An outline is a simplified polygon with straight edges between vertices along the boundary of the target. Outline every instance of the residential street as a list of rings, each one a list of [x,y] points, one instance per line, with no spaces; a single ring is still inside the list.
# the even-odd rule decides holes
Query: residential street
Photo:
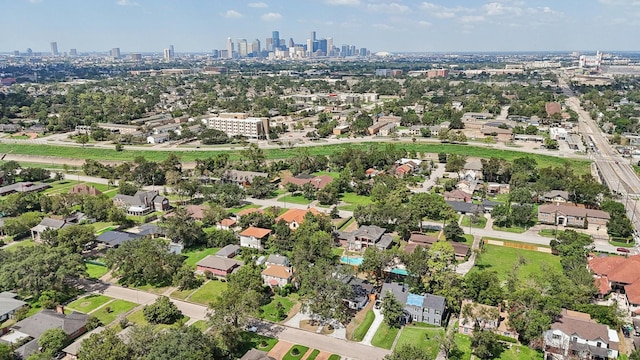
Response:
[[[286,341],[299,344],[320,350],[338,354],[349,359],[355,359],[368,360],[381,359],[391,352],[387,350],[309,332],[302,330],[261,321],[255,321],[259,333]],[[116,299],[120,299],[140,304],[150,304],[159,296],[146,292],[105,283],[84,282],[84,287],[87,292],[99,293]],[[170,299],[181,310],[184,315],[196,320],[206,320],[207,307],[179,300]]]

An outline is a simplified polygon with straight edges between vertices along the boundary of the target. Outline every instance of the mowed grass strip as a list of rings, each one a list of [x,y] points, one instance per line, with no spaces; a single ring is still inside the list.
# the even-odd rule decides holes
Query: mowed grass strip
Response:
[[[196,303],[207,305],[223,292],[227,287],[227,283],[222,281],[210,280],[202,286],[195,292],[190,296],[189,300]]]
[[[353,340],[358,342],[362,341],[372,324],[375,319],[375,316],[373,310],[369,310],[366,314],[364,319],[361,324],[357,327],[353,334]]]
[[[137,306],[137,304],[123,300],[115,300],[104,307],[99,309],[91,314],[101,321],[103,325],[107,325],[114,321],[119,316],[124,314],[128,312]]]
[[[128,150],[126,144],[123,151],[115,151],[115,149],[91,147],[67,146],[59,146],[47,144],[2,144],[0,146],[0,153],[6,153],[77,159],[83,159],[125,161],[130,161],[137,156],[142,156],[151,161],[163,161],[171,152],[180,157],[182,161],[193,161],[214,156],[221,153],[228,153],[232,160],[239,159],[242,155],[240,149],[233,150],[207,151],[164,151],[142,150]],[[397,142],[393,146],[410,151],[425,153],[443,153],[467,155],[471,154],[475,157],[486,158],[494,157],[510,161],[520,157],[529,157],[535,160],[539,166],[562,166],[567,162],[578,175],[590,172],[590,161],[584,160],[560,158],[548,155],[530,154],[523,152],[469,145],[453,144]],[[378,143],[372,142],[364,144],[341,144],[310,146],[305,148],[310,155],[330,155],[348,148],[356,148],[365,150],[374,149],[381,151],[390,144],[385,142]],[[284,159],[299,156],[298,148],[290,149],[264,149],[266,159]]]
[[[400,329],[396,328],[389,327],[384,321],[379,327],[374,336],[371,343],[374,346],[386,349],[391,349],[391,348]]]
[[[438,353],[440,346],[439,336],[444,334],[444,328],[435,328],[421,327],[408,325],[403,328],[395,348],[399,348],[404,345],[408,345],[410,344],[418,347],[424,350],[431,358],[435,359]]]
[[[110,269],[105,266],[97,265],[89,263],[86,263],[87,272],[89,276],[89,278],[94,279],[98,279],[107,273]]]
[[[541,275],[549,269],[561,271],[560,258],[551,254],[534,251],[494,245],[484,244],[484,249],[476,259],[476,263],[471,271],[484,271],[488,270],[497,272],[500,279],[504,281],[512,271],[514,265],[520,258],[524,259],[524,264],[519,267],[519,279],[525,279],[535,275]]]
[[[83,313],[88,313],[93,310],[112,300],[112,298],[107,296],[101,295],[92,294],[85,297],[80,298],[68,304],[66,307]]]

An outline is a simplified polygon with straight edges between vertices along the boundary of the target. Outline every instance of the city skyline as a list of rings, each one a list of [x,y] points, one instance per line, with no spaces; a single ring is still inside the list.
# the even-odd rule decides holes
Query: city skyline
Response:
[[[440,0],[421,1],[395,0],[303,0],[207,2],[164,0],[105,0],[101,2],[40,0],[15,0],[2,5],[8,16],[2,25],[4,32],[14,34],[0,40],[0,52],[24,51],[29,47],[35,52],[50,53],[53,41],[61,54],[76,48],[78,52],[105,51],[118,47],[122,53],[139,52],[161,53],[172,43],[177,52],[210,52],[215,49],[225,49],[227,38],[265,41],[277,30],[280,38],[288,41],[292,37],[296,44],[306,44],[313,31],[317,39],[332,38],[334,47],[348,44],[374,51],[407,52],[508,51],[639,50],[633,37],[640,29],[640,0],[569,0],[565,1],[537,0],[452,1]]]

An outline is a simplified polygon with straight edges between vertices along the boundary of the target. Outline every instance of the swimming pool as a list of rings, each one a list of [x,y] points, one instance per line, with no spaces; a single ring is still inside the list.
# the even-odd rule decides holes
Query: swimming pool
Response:
[[[343,263],[355,266],[359,266],[361,265],[363,261],[363,257],[354,257],[342,256],[340,260]]]
[[[393,268],[391,271],[391,273],[401,275],[406,276],[408,275],[408,271],[405,269],[397,268]]]

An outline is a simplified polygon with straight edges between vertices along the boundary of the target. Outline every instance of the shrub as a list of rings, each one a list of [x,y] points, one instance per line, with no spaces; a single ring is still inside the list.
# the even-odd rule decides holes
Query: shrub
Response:
[[[181,312],[169,298],[165,296],[159,296],[153,304],[147,305],[143,308],[144,319],[153,324],[172,324],[181,319],[183,316]]]

